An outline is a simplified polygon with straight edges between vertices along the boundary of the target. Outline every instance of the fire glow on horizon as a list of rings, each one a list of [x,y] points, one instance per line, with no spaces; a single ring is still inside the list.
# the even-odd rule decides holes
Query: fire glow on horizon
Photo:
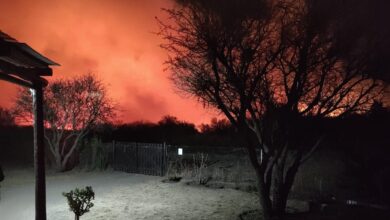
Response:
[[[160,8],[168,8],[172,3],[168,0],[139,0],[129,1],[123,0],[113,1],[95,0],[63,1],[55,0],[51,1],[39,0],[34,1],[22,0],[9,1],[0,0],[0,29],[20,41],[28,44],[39,52],[62,65],[54,68],[54,76],[47,79],[66,78],[91,72],[97,75],[107,87],[108,93],[119,106],[119,120],[125,122],[140,120],[157,121],[163,116],[168,114],[196,124],[207,123],[217,115],[211,110],[206,110],[194,100],[184,98],[179,96],[168,78],[170,72],[165,72],[163,63],[167,56],[165,51],[160,48],[161,39],[153,33],[159,29],[155,17],[165,17]],[[18,87],[5,82],[0,82],[0,106],[11,107],[15,99]]]

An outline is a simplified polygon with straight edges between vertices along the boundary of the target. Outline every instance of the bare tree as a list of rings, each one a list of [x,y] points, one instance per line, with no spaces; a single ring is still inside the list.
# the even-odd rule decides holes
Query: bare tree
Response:
[[[102,83],[92,75],[88,74],[68,80],[58,80],[49,84],[44,93],[44,110],[45,126],[46,130],[45,134],[45,138],[51,152],[55,160],[55,164],[58,171],[65,171],[67,168],[67,164],[70,158],[77,148],[82,140],[95,125],[106,122],[113,116],[113,107],[112,103],[107,96],[106,91]],[[15,111],[20,118],[22,117],[26,120],[31,120],[31,96],[28,90],[22,90],[16,102]]]
[[[281,218],[285,211],[288,195],[299,167],[309,158],[325,137],[316,124],[319,119],[326,117],[339,117],[368,110],[374,98],[383,92],[381,83],[369,77],[366,53],[353,51],[351,47],[347,49],[340,46],[337,15],[321,18],[319,8],[324,6],[313,4],[320,1],[238,1],[234,0],[226,1],[222,4],[218,1],[198,1],[182,0],[172,9],[165,10],[169,16],[169,21],[160,21],[160,34],[167,42],[161,46],[169,52],[168,64],[172,73],[172,79],[179,90],[196,98],[206,105],[218,108],[239,131],[257,176],[260,202],[264,219]],[[251,135],[256,135],[256,142],[251,141]]]

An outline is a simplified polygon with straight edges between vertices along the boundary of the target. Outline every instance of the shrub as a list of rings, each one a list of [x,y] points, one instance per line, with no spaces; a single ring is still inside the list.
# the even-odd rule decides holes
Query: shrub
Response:
[[[185,162],[183,162],[182,158],[179,158],[174,161],[170,161],[168,165],[167,173],[166,174],[170,182],[179,182],[182,178],[186,176],[189,171],[189,170]]]
[[[207,170],[207,166],[208,156],[209,155],[201,153],[199,154],[193,155],[193,173],[197,183],[201,185],[206,185],[207,183],[211,178],[211,176],[207,175],[206,174]]]
[[[91,186],[87,186],[85,189],[81,189],[77,188],[67,193],[63,192],[63,196],[67,197],[69,208],[70,206],[70,211],[73,211],[75,215],[75,220],[79,220],[80,216],[90,211],[89,210],[94,204],[90,201],[94,199],[95,195],[95,194]]]

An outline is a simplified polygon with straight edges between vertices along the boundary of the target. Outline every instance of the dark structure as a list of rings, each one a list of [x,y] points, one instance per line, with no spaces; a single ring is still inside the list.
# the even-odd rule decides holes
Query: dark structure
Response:
[[[41,55],[25,43],[18,42],[18,41],[6,34],[0,31],[0,80],[8,81],[31,89],[33,98],[34,126],[34,163],[36,179],[35,195],[36,211],[36,220],[46,220],[46,197],[45,178],[44,147],[44,134],[43,111],[43,89],[48,83],[42,76],[52,76],[52,70],[49,66],[58,64]]]

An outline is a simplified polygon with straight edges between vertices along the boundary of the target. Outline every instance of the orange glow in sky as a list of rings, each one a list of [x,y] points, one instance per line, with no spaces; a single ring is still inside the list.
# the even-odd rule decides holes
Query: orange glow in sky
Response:
[[[0,0],[0,30],[19,40],[28,44],[42,54],[59,63],[61,67],[54,67],[54,75],[51,79],[71,77],[80,74],[91,72],[98,76],[107,87],[109,95],[118,105],[120,110],[118,120],[125,122],[140,120],[157,121],[163,116],[169,114],[196,124],[207,123],[217,115],[211,110],[205,110],[202,105],[191,99],[182,97],[177,94],[173,85],[168,79],[169,73],[163,71],[164,67],[163,63],[167,56],[165,51],[160,48],[161,39],[154,34],[158,29],[155,17],[164,18],[161,8],[170,7],[173,3],[169,0],[32,0]],[[11,107],[18,87],[6,82],[0,82],[0,106]]]

